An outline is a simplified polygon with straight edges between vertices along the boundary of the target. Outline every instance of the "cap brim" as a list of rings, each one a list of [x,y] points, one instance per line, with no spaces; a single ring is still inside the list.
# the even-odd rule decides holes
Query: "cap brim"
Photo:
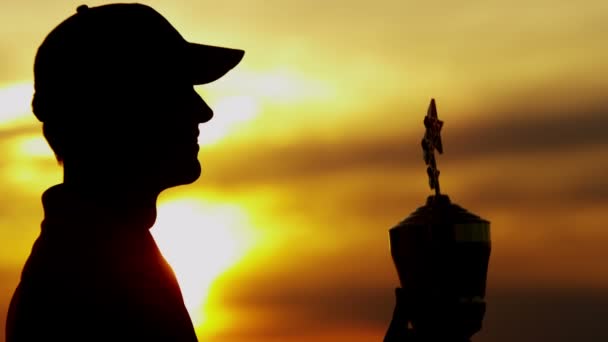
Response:
[[[242,59],[245,53],[243,50],[212,46],[192,43],[188,43],[188,53],[190,61],[190,75],[194,84],[204,84],[212,82],[220,78],[237,65]]]

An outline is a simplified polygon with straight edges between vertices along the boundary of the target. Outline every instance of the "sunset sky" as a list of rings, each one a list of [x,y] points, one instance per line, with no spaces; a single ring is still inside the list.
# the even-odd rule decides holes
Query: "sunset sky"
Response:
[[[188,41],[245,49],[246,55],[240,65],[219,81],[196,88],[216,113],[213,120],[200,126],[202,176],[196,183],[168,190],[159,199],[159,217],[153,232],[163,253],[175,269],[201,341],[255,342],[268,341],[381,341],[390,320],[398,282],[388,248],[388,230],[422,204],[430,192],[419,142],[425,130],[422,121],[431,98],[436,98],[445,153],[438,156],[441,188],[454,202],[491,221],[492,249],[488,282],[488,308],[483,331],[474,337],[474,342],[608,341],[608,111],[608,2],[603,0],[419,1],[274,0],[174,1],[144,1],[165,16]],[[4,341],[4,322],[8,304],[43,217],[40,196],[44,190],[62,181],[62,171],[41,134],[41,125],[31,112],[34,55],[45,36],[83,2],[22,0],[0,4],[0,210],[0,342]],[[90,7],[106,2],[88,1]]]

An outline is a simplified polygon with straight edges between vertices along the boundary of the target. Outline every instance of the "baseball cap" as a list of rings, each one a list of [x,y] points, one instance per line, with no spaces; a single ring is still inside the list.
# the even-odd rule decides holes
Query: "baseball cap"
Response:
[[[35,109],[53,101],[66,101],[75,94],[100,90],[101,88],[116,87],[123,89],[173,77],[187,78],[193,85],[204,84],[217,80],[237,65],[243,57],[244,50],[188,42],[180,34],[160,13],[146,5],[134,3],[121,3],[90,7],[83,5],[78,7],[76,13],[65,20],[49,33],[37,51],[34,64],[34,81],[35,93],[33,102],[34,112],[41,121],[45,121],[44,112]]]

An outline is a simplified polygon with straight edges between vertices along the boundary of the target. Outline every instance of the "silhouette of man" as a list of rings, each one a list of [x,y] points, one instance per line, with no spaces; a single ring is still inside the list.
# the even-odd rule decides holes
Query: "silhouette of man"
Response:
[[[167,188],[191,183],[199,177],[201,170],[197,157],[198,125],[211,119],[213,112],[194,90],[193,85],[208,83],[218,79],[240,62],[245,52],[238,50],[188,43],[167,20],[150,7],[138,4],[113,4],[91,8],[82,6],[48,35],[38,50],[34,64],[35,93],[32,105],[34,113],[43,124],[43,133],[64,169],[64,182],[47,190],[42,197],[45,215],[39,236],[35,242],[10,305],[6,332],[7,342],[36,341],[196,341],[195,333],[174,274],[157,247],[149,231],[155,221],[157,195]]]

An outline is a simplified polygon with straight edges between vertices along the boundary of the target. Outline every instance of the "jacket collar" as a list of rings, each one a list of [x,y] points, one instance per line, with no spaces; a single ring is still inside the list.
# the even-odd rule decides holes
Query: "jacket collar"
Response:
[[[42,202],[45,216],[43,226],[61,226],[65,229],[72,229],[96,231],[100,230],[107,231],[147,231],[152,227],[156,219],[156,207],[146,208],[138,207],[136,203],[126,203],[120,200],[114,201],[108,199],[97,197],[91,194],[84,193],[65,184],[58,184],[46,190],[42,196]]]

